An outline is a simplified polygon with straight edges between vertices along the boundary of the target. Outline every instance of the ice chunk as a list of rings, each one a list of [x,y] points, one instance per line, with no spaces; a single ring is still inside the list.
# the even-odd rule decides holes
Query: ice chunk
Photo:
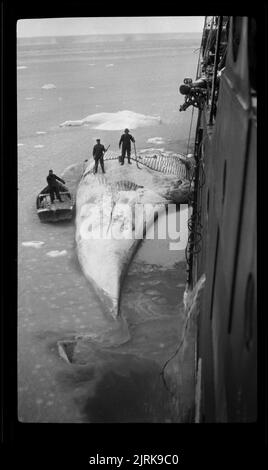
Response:
[[[160,145],[164,143],[164,141],[162,137],[152,137],[154,138],[150,138],[146,141],[149,143],[152,143],[156,145]]]
[[[155,148],[151,147],[149,148],[141,149],[139,152],[140,154],[147,153],[149,154],[153,152],[164,152],[164,148]]]
[[[127,127],[131,130],[140,127],[145,127],[150,126],[157,125],[161,123],[160,117],[145,115],[133,112],[134,111],[125,110],[112,113],[107,113],[107,112],[92,114],[83,119],[79,120],[71,121],[66,121],[59,125],[63,127],[68,126],[80,126],[90,124],[93,129],[106,130],[122,130]]]
[[[21,65],[23,66],[17,66],[17,70],[27,69],[27,66]]]
[[[73,121],[65,121],[64,123],[60,124],[61,127],[74,126],[81,126],[85,123],[84,122],[83,120],[77,120]]]
[[[22,245],[25,246],[30,247],[39,248],[45,243],[42,241],[29,241],[25,242],[22,242]]]
[[[44,146],[45,145],[37,144],[39,145],[35,145],[34,148],[43,148]]]
[[[52,89],[57,87],[53,84],[44,84],[42,87],[42,89]]]
[[[54,257],[65,256],[67,253],[67,251],[65,250],[60,251],[56,250],[52,251],[50,251],[46,253],[48,255],[46,256]]]
[[[115,65],[112,63],[108,64],[106,64],[106,67],[113,67]]]

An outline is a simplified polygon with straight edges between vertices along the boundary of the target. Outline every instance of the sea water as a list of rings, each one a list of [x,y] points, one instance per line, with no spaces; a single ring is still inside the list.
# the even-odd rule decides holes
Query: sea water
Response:
[[[191,116],[191,112],[179,113],[183,97],[178,94],[179,85],[185,76],[195,77],[197,56],[194,52],[200,41],[197,37],[166,39],[162,36],[153,40],[127,41],[89,41],[79,42],[79,38],[61,38],[49,44],[45,41],[18,43],[17,80],[18,120],[18,215],[18,418],[23,422],[178,422],[182,419],[160,377],[161,367],[177,347],[184,321],[182,303],[186,277],[184,251],[169,251],[169,240],[144,240],[131,266],[123,287],[121,308],[128,325],[130,338],[127,343],[108,349],[101,342],[102,335],[111,330],[110,346],[113,346],[113,329],[93,288],[83,276],[77,259],[74,239],[75,223],[41,224],[36,213],[36,195],[46,184],[46,176],[51,167],[59,177],[69,165],[78,164],[92,157],[92,148],[97,137],[106,146],[116,151],[122,131],[127,127],[135,138],[137,151],[159,146],[166,151],[186,153]],[[68,363],[59,355],[58,343],[84,334],[90,335],[92,353],[86,364]],[[68,121],[74,122],[79,125],[61,126]]]

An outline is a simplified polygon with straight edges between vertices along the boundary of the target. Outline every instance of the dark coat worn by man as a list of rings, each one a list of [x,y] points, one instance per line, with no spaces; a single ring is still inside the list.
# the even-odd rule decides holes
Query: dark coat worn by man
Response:
[[[135,140],[131,134],[129,134],[129,130],[127,129],[126,128],[123,135],[122,133],[119,143],[119,149],[122,144],[121,164],[122,166],[124,163],[124,159],[127,152],[128,162],[130,164],[131,164],[130,160],[131,148],[131,140],[134,144],[135,142]]]
[[[96,139],[97,143],[93,148],[93,155],[95,162],[95,166],[93,172],[94,174],[97,173],[98,169],[98,165],[99,161],[102,169],[102,172],[105,173],[104,166],[103,156],[106,150],[105,149],[104,144],[103,146],[100,142],[100,139]]]
[[[59,185],[57,181],[59,181],[64,184],[65,184],[65,181],[52,172],[54,171],[53,170],[49,170],[49,175],[47,176],[47,180],[49,192],[50,193],[51,203],[55,202],[54,201],[54,194],[56,194],[57,199],[61,202],[63,202],[60,195],[59,190]]]

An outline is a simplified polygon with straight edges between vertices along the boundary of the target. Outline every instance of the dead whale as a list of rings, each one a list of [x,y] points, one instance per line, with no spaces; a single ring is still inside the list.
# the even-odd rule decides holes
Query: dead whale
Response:
[[[78,257],[83,273],[95,288],[107,310],[114,318],[118,317],[120,310],[120,299],[122,283],[129,265],[146,231],[165,208],[169,201],[185,202],[186,192],[180,189],[182,182],[173,174],[162,173],[158,163],[158,172],[144,166],[141,171],[135,164],[119,166],[116,158],[106,158],[105,165],[106,175],[92,173],[94,162],[92,161],[85,167],[78,185],[76,196],[76,244]]]

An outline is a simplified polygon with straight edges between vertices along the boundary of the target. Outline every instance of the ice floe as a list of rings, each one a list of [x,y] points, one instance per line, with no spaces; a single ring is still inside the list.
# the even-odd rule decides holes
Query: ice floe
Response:
[[[39,145],[35,145],[34,148],[43,148],[44,146],[45,145],[37,144]]]
[[[106,67],[113,67],[115,65],[112,63],[108,64],[106,64]]]
[[[93,86],[89,86],[89,89],[95,89],[95,87]]]
[[[28,67],[24,65],[20,66],[17,66],[17,70],[27,69]]]
[[[66,121],[60,124],[60,127],[77,126],[81,126],[86,125],[86,120],[85,122],[82,118],[82,120],[68,121]]]
[[[33,100],[35,98],[33,97],[26,97],[25,100]]]
[[[23,146],[25,145],[22,143],[18,143],[18,145],[17,143],[18,147]]]
[[[156,145],[160,145],[164,143],[165,143],[163,138],[161,137],[152,137],[154,138],[150,138],[146,141],[149,143],[152,143]]]
[[[85,118],[80,120],[70,121],[66,121],[59,125],[62,127],[71,126],[81,126],[85,125],[90,124],[93,129],[105,130],[122,130],[127,126],[130,130],[135,129],[139,127],[144,127],[156,125],[161,124],[161,120],[159,116],[150,116],[137,113],[127,110],[111,113],[98,113],[90,115]]]
[[[44,84],[42,87],[42,89],[52,89],[57,87],[53,84]]]
[[[22,245],[25,246],[30,247],[39,248],[45,243],[42,241],[25,241],[27,242],[22,242]]]
[[[139,150],[139,153],[146,153],[150,152],[149,153],[157,151],[155,152],[164,152],[164,148],[147,148]]]
[[[46,134],[46,131],[37,131],[36,134],[40,135],[45,134]]]
[[[47,256],[54,257],[65,256],[67,253],[67,251],[65,250],[60,251],[56,250],[52,251],[50,251],[46,253]]]

